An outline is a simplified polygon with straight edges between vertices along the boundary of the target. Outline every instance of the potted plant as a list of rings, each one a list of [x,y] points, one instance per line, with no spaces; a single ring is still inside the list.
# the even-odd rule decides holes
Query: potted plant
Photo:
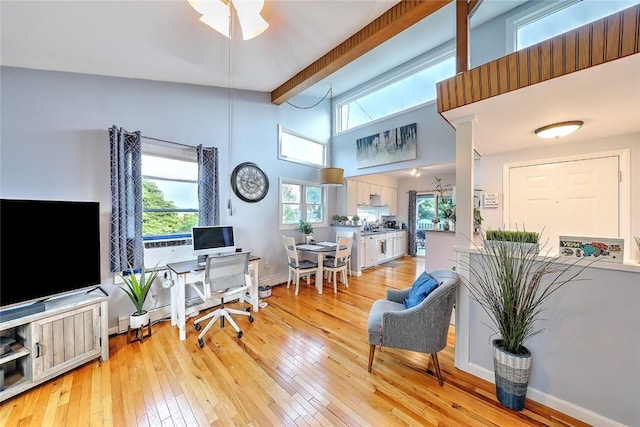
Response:
[[[341,215],[337,214],[336,214],[332,216],[332,220],[333,220],[335,225],[337,225],[339,224],[341,219]]]
[[[543,257],[538,256],[538,246],[530,244],[532,240],[538,241],[539,233],[511,232],[490,229],[482,239],[483,247],[475,246],[481,256],[478,263],[464,263],[469,272],[469,279],[462,279],[472,297],[490,317],[492,331],[499,337],[492,341],[495,376],[496,392],[499,401],[510,409],[521,410],[524,406],[530,371],[532,354],[525,345],[527,340],[543,330],[536,325],[544,308],[545,301],[561,287],[575,280],[590,264],[582,264],[577,270],[573,269],[577,261],[571,263],[559,262],[559,256],[549,257],[549,249]]]
[[[357,214],[353,216],[352,215],[352,219],[353,225],[359,225],[360,218]]]
[[[313,227],[311,223],[301,219],[299,223],[299,225],[298,229],[301,233],[305,234],[305,241],[306,243],[310,243],[313,238]]]
[[[136,329],[148,324],[149,320],[149,313],[143,307],[151,287],[157,276],[157,266],[148,272],[143,265],[139,274],[139,279],[131,265],[127,275],[120,275],[125,285],[119,287],[128,295],[136,310],[129,316],[130,328]]]

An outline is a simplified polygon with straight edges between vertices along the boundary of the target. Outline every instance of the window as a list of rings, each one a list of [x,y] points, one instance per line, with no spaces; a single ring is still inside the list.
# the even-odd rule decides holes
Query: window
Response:
[[[611,1],[585,0],[579,1],[573,0],[559,2],[541,3],[542,7],[536,8],[534,12],[528,11],[508,21],[508,29],[513,36],[515,50],[520,50],[527,47],[600,19],[638,3],[638,0],[623,0]]]
[[[326,214],[326,190],[316,184],[307,183],[303,182],[283,179],[280,183],[280,229],[292,229],[297,228],[300,220],[303,219],[313,224],[323,225],[327,225]]]
[[[143,237],[148,240],[171,237],[181,237],[189,235],[193,226],[198,225],[198,169],[196,160],[184,160],[153,154],[142,154],[143,200]]]
[[[417,106],[436,99],[436,83],[455,74],[455,54],[453,50],[448,49],[432,55],[421,57],[402,67],[391,75],[387,75],[365,89],[360,89],[344,98],[337,100],[335,109],[336,119],[336,132],[345,131]]]
[[[327,144],[315,141],[293,132],[284,128],[278,124],[279,144],[279,148],[278,157],[279,159],[303,164],[322,167],[326,166],[327,152]]]

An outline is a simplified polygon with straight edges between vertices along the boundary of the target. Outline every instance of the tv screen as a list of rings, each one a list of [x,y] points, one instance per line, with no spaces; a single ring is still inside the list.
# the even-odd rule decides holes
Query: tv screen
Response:
[[[194,256],[209,255],[213,255],[231,252],[235,252],[234,230],[232,226],[198,226],[192,228],[192,237]]]
[[[51,296],[91,286],[98,286],[101,282],[100,257],[99,202],[90,202],[0,199],[0,307],[44,299]]]

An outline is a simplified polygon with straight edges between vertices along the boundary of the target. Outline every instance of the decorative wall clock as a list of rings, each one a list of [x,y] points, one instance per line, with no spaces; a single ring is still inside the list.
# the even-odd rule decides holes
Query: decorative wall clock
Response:
[[[269,184],[268,178],[264,171],[254,163],[250,162],[245,162],[236,166],[233,171],[231,177],[231,185],[234,192],[241,200],[252,203],[260,201],[268,194]]]

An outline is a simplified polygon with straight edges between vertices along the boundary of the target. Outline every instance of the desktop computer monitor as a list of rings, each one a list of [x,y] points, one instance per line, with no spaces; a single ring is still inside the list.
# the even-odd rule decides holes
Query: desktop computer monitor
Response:
[[[194,256],[213,256],[226,253],[232,253],[236,251],[233,226],[197,226],[192,228],[192,234],[193,252]]]

